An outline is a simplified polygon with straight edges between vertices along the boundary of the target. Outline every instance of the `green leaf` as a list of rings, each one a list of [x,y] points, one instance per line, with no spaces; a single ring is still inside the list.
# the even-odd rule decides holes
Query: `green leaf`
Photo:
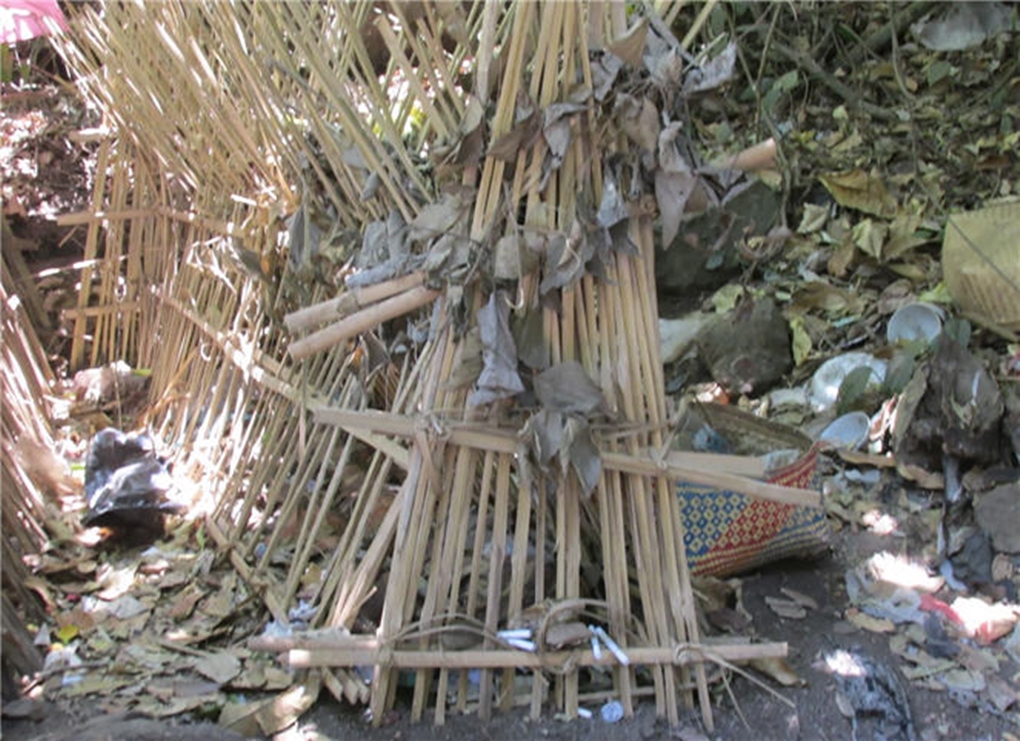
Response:
[[[888,364],[883,386],[884,390],[890,395],[895,395],[901,393],[912,378],[916,368],[915,354],[905,350],[893,355]]]
[[[837,399],[837,409],[840,414],[853,410],[855,406],[861,402],[872,376],[871,366],[863,365],[855,368],[846,375],[841,383]]]
[[[791,319],[789,323],[791,332],[792,342],[792,350],[795,366],[799,367],[809,355],[812,349],[812,340],[804,322],[803,317],[798,316]]]

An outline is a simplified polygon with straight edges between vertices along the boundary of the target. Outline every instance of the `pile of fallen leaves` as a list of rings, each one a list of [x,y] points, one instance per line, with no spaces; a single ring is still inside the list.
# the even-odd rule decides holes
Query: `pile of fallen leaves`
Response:
[[[991,3],[981,9],[846,5],[817,7],[806,24],[791,24],[792,9],[775,6],[734,9],[717,26],[738,36],[744,80],[697,114],[700,144],[709,149],[733,140],[748,109],[778,143],[778,169],[761,180],[783,183],[784,202],[766,192],[685,217],[680,237],[658,260],[664,311],[677,317],[662,324],[670,387],[707,400],[724,399],[833,443],[840,450],[824,486],[833,526],[889,538],[889,551],[848,566],[845,580],[849,604],[836,628],[841,635],[864,631],[885,635],[906,679],[1006,718],[1019,699],[1006,677],[1020,658],[1019,544],[1020,496],[1020,285],[1018,177],[1018,45],[1014,9]],[[767,602],[783,620],[801,620],[818,608],[811,599],[792,591]],[[720,629],[747,626],[748,614],[725,609]],[[789,671],[768,669],[782,683],[798,681]],[[901,24],[899,35],[884,33],[886,23]],[[732,595],[708,605],[733,604]]]

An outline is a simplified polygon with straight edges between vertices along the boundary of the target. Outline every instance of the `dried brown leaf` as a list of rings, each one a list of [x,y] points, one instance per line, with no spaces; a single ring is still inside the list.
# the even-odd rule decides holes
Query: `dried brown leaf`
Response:
[[[533,309],[516,316],[513,325],[514,337],[518,351],[518,358],[524,365],[533,370],[542,371],[549,367],[550,359],[548,346],[545,340],[544,323],[542,311],[538,309]]]
[[[646,18],[642,18],[633,26],[608,44],[609,51],[623,62],[631,67],[636,69],[641,65],[645,48],[648,31],[648,23]]]
[[[622,129],[627,136],[642,149],[648,152],[655,152],[660,134],[660,128],[658,111],[655,105],[646,98],[639,98],[626,94],[620,94],[617,98],[616,111]]]
[[[601,390],[589,376],[581,364],[575,361],[568,361],[556,365],[537,375],[534,380],[535,394],[544,408],[569,414],[591,415],[605,408],[605,402]]]
[[[714,89],[729,81],[733,75],[736,59],[736,44],[731,41],[716,57],[699,67],[691,69],[685,77],[682,91],[685,95]]]
[[[591,430],[586,420],[575,417],[569,417],[566,428],[569,445],[567,453],[567,458],[581,482],[585,495],[589,496],[597,484],[601,473],[601,458],[597,447],[592,439]]]
[[[234,655],[225,651],[205,655],[194,664],[195,671],[216,683],[222,685],[227,683],[241,673],[241,661]]]
[[[525,389],[517,370],[517,352],[513,337],[509,328],[509,308],[501,292],[491,293],[488,303],[477,311],[477,318],[483,350],[483,367],[475,387],[469,396],[468,401],[469,406],[477,406],[515,395]]]
[[[529,273],[537,267],[538,263],[537,255],[525,246],[523,238],[516,234],[510,234],[498,239],[493,251],[493,274],[496,279],[503,280],[516,280]]]
[[[827,206],[808,203],[804,205],[804,209],[801,221],[796,230],[798,234],[811,234],[822,230],[825,226],[828,220],[829,214],[829,210]]]
[[[697,177],[691,173],[669,173],[660,169],[655,172],[655,193],[660,212],[662,223],[662,246],[667,249],[673,242],[679,229],[688,200],[698,184]]]
[[[781,587],[780,591],[791,600],[804,607],[813,610],[817,610],[819,606],[816,600],[809,596],[800,592],[787,587]]]
[[[425,240],[440,236],[450,232],[466,213],[466,206],[458,196],[446,194],[439,201],[426,205],[412,221],[409,226],[409,238],[413,240]]]
[[[621,195],[615,179],[609,175],[604,181],[601,201],[596,217],[596,222],[599,226],[610,228],[628,218],[628,211]]]
[[[817,280],[807,284],[795,293],[791,308],[799,310],[819,309],[827,312],[836,313],[840,312],[855,313],[863,309],[863,298],[859,295],[820,280]]]
[[[539,290],[543,295],[554,289],[573,284],[582,276],[589,261],[593,255],[594,251],[579,223],[575,223],[569,235],[558,234],[546,243],[543,277]]]
[[[879,260],[883,260],[884,252],[884,246],[888,236],[889,228],[887,224],[866,218],[857,223],[853,228],[851,234],[855,245],[863,252]]]
[[[807,615],[807,611],[804,606],[792,600],[777,598],[766,596],[765,601],[772,611],[781,617],[788,619],[804,619]]]
[[[489,148],[488,155],[508,163],[514,162],[519,154],[534,144],[541,130],[541,119],[537,111],[532,109],[529,115],[520,121],[516,122],[510,130],[496,139]]]
[[[483,367],[482,356],[482,347],[479,328],[475,326],[469,330],[458,348],[453,367],[449,375],[442,385],[444,389],[451,390],[465,387],[474,383],[479,376]]]
[[[558,455],[563,447],[566,419],[562,413],[541,409],[529,418],[524,429],[532,441],[532,448],[535,454],[535,459],[543,466],[547,465],[552,458]]]
[[[623,65],[622,60],[612,53],[604,53],[596,57],[593,61],[591,67],[593,86],[593,96],[596,101],[602,102],[606,97],[614,84]]]
[[[759,672],[771,678],[783,686],[799,686],[805,683],[799,676],[790,664],[783,657],[765,657],[767,658],[752,659],[748,664]]]
[[[900,213],[896,216],[890,226],[888,240],[884,248],[882,256],[884,260],[895,260],[901,258],[918,247],[930,242],[930,237],[917,233],[923,218],[917,214]]]
[[[896,213],[897,207],[896,201],[889,193],[883,181],[876,176],[865,173],[861,168],[849,171],[833,173],[820,176],[820,180],[836,201],[842,206],[855,209],[878,217],[891,217]]]

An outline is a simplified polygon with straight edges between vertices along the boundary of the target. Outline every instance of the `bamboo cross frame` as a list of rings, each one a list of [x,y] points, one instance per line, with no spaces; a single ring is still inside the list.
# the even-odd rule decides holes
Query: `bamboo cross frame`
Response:
[[[678,704],[698,698],[711,728],[704,662],[786,647],[715,648],[700,640],[673,478],[792,504],[819,507],[819,494],[755,481],[764,473],[761,459],[667,452],[665,391],[657,343],[651,210],[629,208],[628,236],[639,254],[609,254],[606,282],[587,274],[556,291],[561,311],[540,301],[541,270],[519,277],[511,312],[537,311],[550,362],[578,361],[630,426],[599,438],[603,474],[588,499],[573,475],[532,466],[519,430],[481,422],[486,410],[466,407],[467,389],[446,387],[464,342],[448,328],[446,301],[437,301],[434,337],[406,354],[387,412],[355,411],[376,401],[355,375],[346,340],[440,298],[419,272],[331,297],[318,285],[298,312],[284,290],[263,293],[265,279],[188,259],[194,244],[235,237],[262,255],[279,256],[281,223],[311,187],[343,227],[356,227],[396,211],[409,223],[438,187],[458,186],[476,195],[465,235],[480,245],[524,231],[563,235],[614,177],[610,162],[639,154],[590,97],[570,119],[570,141],[551,170],[544,136],[522,145],[515,156],[493,157],[483,149],[511,131],[524,104],[541,114],[580,90],[593,88],[592,55],[634,30],[634,16],[626,3],[422,4],[419,17],[400,4],[373,20],[391,54],[384,76],[374,69],[359,31],[369,12],[326,1],[317,5],[258,3],[243,15],[224,3],[190,3],[149,8],[115,5],[86,24],[92,55],[76,57],[78,68],[118,68],[123,75],[93,75],[84,83],[117,128],[101,155],[117,176],[99,187],[88,212],[65,216],[65,223],[83,226],[97,267],[149,288],[127,297],[138,303],[130,318],[109,310],[117,283],[86,271],[75,321],[75,357],[140,340],[164,404],[156,424],[213,474],[218,501],[209,531],[245,582],[265,588],[265,604],[277,618],[286,613],[319,543],[315,538],[338,497],[355,497],[351,520],[323,565],[315,626],[350,628],[375,590],[385,599],[376,645],[328,646],[341,657],[297,645],[287,649],[293,666],[361,658],[377,667],[370,690],[340,669],[324,671],[325,685],[338,697],[370,699],[377,719],[393,705],[400,667],[416,671],[412,718],[434,703],[437,724],[450,706],[464,711],[469,695],[464,665],[483,666],[478,713],[510,706],[515,669],[533,668],[529,701],[536,719],[549,701],[569,716],[576,714],[582,686],[574,667],[596,662],[592,652],[511,652],[490,637],[481,651],[442,655],[426,635],[407,640],[407,626],[463,611],[489,630],[527,603],[569,599],[604,588],[605,628],[646,671],[610,663],[614,694],[630,715],[636,698],[654,694],[657,713],[679,724]],[[433,178],[424,176],[416,160],[424,148],[468,136],[466,113],[484,110],[482,153]],[[269,554],[291,544],[282,528],[259,534],[274,515],[299,527],[293,560],[276,570]],[[343,472],[366,447],[371,460],[356,495],[340,488]],[[765,145],[717,167],[767,167],[775,150]],[[483,281],[463,287],[469,321],[490,287]],[[457,88],[467,58],[478,64],[472,101]],[[594,559],[602,566],[602,587],[588,583],[581,567]],[[443,49],[458,13],[458,50]],[[391,90],[407,79],[408,97],[394,101]],[[101,290],[103,307],[86,298],[90,285]],[[386,509],[378,527],[369,523],[376,506]],[[176,81],[165,70],[181,68],[190,76]],[[131,53],[140,42],[153,49],[147,56]],[[456,421],[427,416],[445,409]],[[367,199],[367,177],[379,182]]]
[[[748,478],[746,474],[721,469],[733,467],[744,472],[758,470],[762,464],[758,459],[674,451],[658,458],[654,451],[638,454],[603,451],[600,456],[605,469],[645,476],[689,481],[693,483],[739,492],[756,498],[788,505],[823,508],[821,492],[772,484]],[[419,431],[433,426],[425,416],[417,418],[379,411],[357,411],[332,407],[318,407],[313,415],[317,422],[338,425],[352,432],[366,430],[381,434],[413,438]],[[443,421],[436,426],[447,441],[453,444],[515,455],[519,445],[517,431],[465,422]]]

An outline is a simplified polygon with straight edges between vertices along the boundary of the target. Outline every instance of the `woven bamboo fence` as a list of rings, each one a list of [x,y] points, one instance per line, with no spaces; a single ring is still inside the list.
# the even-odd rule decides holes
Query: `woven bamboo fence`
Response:
[[[49,402],[55,397],[55,379],[35,331],[29,308],[20,296],[19,266],[9,264],[9,253],[4,251],[0,288],[3,341],[0,345],[0,416],[2,427],[2,444],[0,448],[0,517],[3,529],[1,562],[3,590],[2,613],[4,659],[20,672],[31,673],[41,668],[42,661],[23,623],[25,619],[39,620],[44,616],[42,605],[30,588],[30,571],[25,561],[43,552],[54,529],[48,525],[59,515],[59,496],[71,492],[70,473],[53,451],[54,435],[50,421],[55,413]]]
[[[634,173],[640,154],[608,104],[598,63],[608,49],[637,69],[648,33],[683,51],[658,15],[629,17],[624,3],[256,3],[185,3],[77,7],[64,53],[85,95],[104,112],[107,128],[91,210],[61,218],[88,233],[80,303],[69,315],[74,367],[124,360],[153,372],[148,424],[178,460],[175,475],[191,483],[209,534],[279,625],[301,622],[307,630],[252,643],[320,676],[335,696],[370,704],[376,720],[394,703],[399,679],[413,676],[413,717],[475,708],[482,716],[525,703],[535,717],[550,705],[574,717],[585,700],[618,697],[628,715],[645,694],[672,723],[696,700],[711,727],[706,665],[785,653],[785,645],[705,644],[700,640],[674,484],[680,476],[710,484],[727,481],[669,450],[652,265],[654,203]],[[576,623],[597,625],[609,642],[554,643],[549,633]],[[583,697],[581,677],[590,668],[611,678],[611,689]],[[536,650],[515,648],[499,630],[530,626]],[[796,496],[763,484],[761,496]],[[518,402],[516,393],[533,389],[539,401]],[[355,669],[373,667],[368,685]]]

